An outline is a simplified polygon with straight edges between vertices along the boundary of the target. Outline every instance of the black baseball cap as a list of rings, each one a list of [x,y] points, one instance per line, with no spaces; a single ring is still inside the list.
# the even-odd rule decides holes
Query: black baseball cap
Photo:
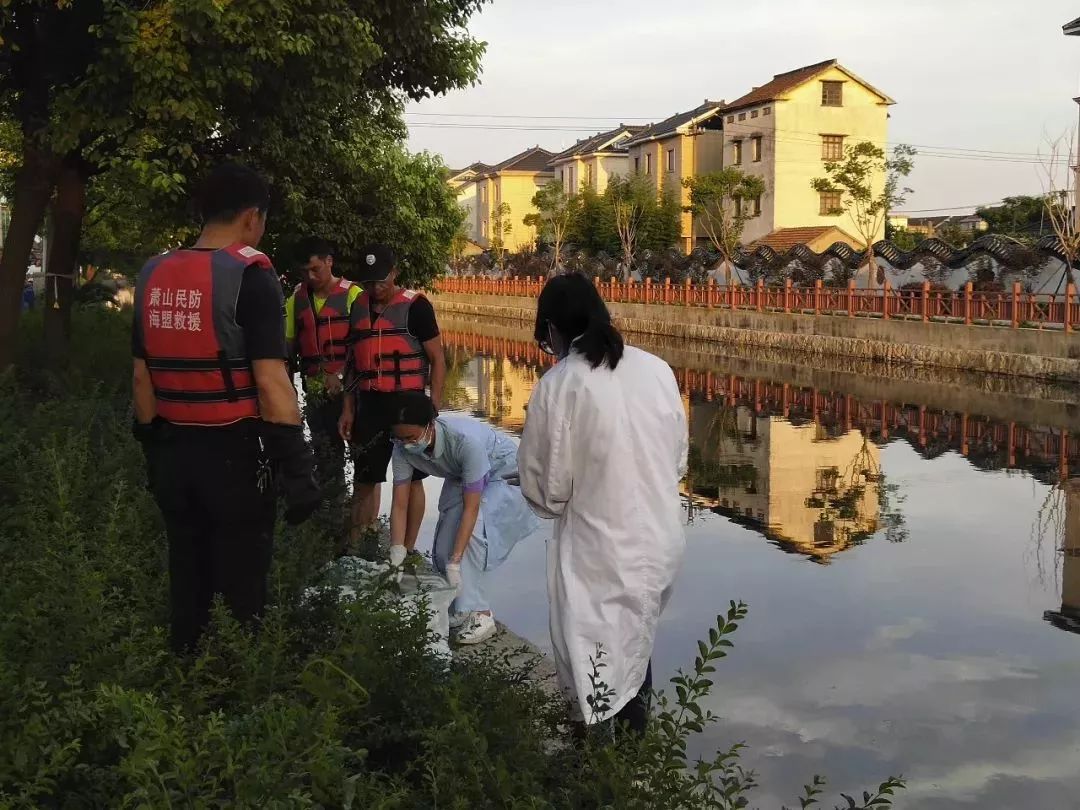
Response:
[[[396,257],[393,250],[388,246],[381,244],[370,244],[361,249],[355,281],[362,284],[385,280],[396,267]]]

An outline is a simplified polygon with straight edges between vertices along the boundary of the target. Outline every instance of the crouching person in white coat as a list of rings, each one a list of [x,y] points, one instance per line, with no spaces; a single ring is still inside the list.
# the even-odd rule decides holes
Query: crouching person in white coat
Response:
[[[534,336],[543,349],[561,359],[540,381],[531,396],[518,456],[522,491],[537,515],[557,519],[548,549],[548,586],[551,633],[559,679],[587,724],[614,718],[640,734],[645,728],[651,684],[651,659],[657,625],[683,557],[685,542],[680,510],[679,483],[687,467],[688,429],[680,393],[671,368],[657,357],[625,345],[594,285],[581,275],[566,275],[548,281],[539,299]],[[606,700],[593,704],[590,679],[599,648],[603,650],[599,679],[609,690]]]
[[[433,551],[434,566],[459,591],[451,607],[450,626],[459,630],[457,641],[462,644],[476,644],[490,637],[496,629],[493,613],[482,587],[484,575],[498,567],[507,557],[516,543],[536,530],[540,522],[527,505],[517,485],[517,447],[511,439],[487,425],[465,417],[437,416],[429,397],[419,392],[397,394],[390,417],[395,446],[391,460],[394,484],[390,523],[391,535],[390,562],[400,566],[416,541],[420,524],[420,515],[410,515],[409,504],[414,470],[443,479]]]

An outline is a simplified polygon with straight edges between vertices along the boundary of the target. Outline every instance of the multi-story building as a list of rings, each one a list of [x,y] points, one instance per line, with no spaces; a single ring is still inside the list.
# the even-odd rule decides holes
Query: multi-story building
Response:
[[[629,171],[649,178],[655,185],[658,193],[677,195],[682,207],[689,205],[689,191],[683,185],[684,180],[693,176],[722,168],[724,135],[722,128],[724,102],[705,100],[702,105],[646,127],[625,142]],[[680,246],[686,253],[693,249],[696,235],[692,215],[685,211],[681,213]]]
[[[747,243],[761,240],[778,230],[793,228],[834,228],[858,236],[858,231],[848,214],[842,212],[843,202],[839,194],[817,192],[812,186],[813,179],[824,176],[824,163],[843,159],[846,147],[866,140],[886,149],[888,108],[894,101],[838,63],[835,59],[775,75],[772,80],[728,104],[723,111],[724,165],[740,167],[744,172],[762,177],[766,187],[761,199],[753,203],[753,217],[747,221],[742,240]],[[872,179],[871,186],[879,191],[884,188],[884,172]],[[883,224],[875,240],[884,236]]]
[[[476,174],[472,182],[475,187],[476,203],[476,218],[473,226],[477,235],[476,242],[484,249],[490,248],[493,234],[501,229],[505,248],[510,251],[518,251],[535,243],[536,229],[523,223],[524,217],[534,210],[532,199],[536,192],[555,177],[549,165],[555,154],[538,146],[534,146]]]
[[[584,186],[600,194],[605,191],[609,178],[616,175],[626,175],[629,170],[629,157],[626,142],[645,128],[641,126],[620,125],[616,128],[579,141],[553,158],[551,162],[554,177],[562,183],[565,192],[569,195],[577,194]]]
[[[511,251],[532,243],[537,234],[521,220],[533,210],[531,199],[537,189],[552,179],[560,179],[567,193],[576,193],[584,184],[602,193],[612,175],[634,173],[648,177],[658,192],[675,195],[684,210],[690,202],[686,179],[731,166],[764,179],[765,193],[751,203],[751,212],[743,233],[743,242],[767,244],[777,249],[800,240],[820,249],[839,239],[861,248],[858,229],[844,208],[842,194],[815,191],[812,181],[825,175],[825,163],[843,159],[847,147],[864,141],[886,148],[888,108],[894,101],[833,59],[779,74],[732,102],[706,100],[698,107],[644,127],[622,126],[581,141],[556,156],[538,146],[475,174],[475,238],[480,247],[489,248],[493,214],[501,202],[509,204],[513,231],[504,240]],[[686,252],[706,242],[705,232],[690,212],[681,211],[680,246]],[[884,188],[884,172],[870,182],[875,190]],[[883,225],[874,241],[885,236]]]
[[[478,161],[463,169],[449,171],[448,184],[457,194],[458,203],[465,213],[465,228],[467,239],[475,245],[478,241],[478,186],[476,182],[477,175],[487,171],[492,168]]]

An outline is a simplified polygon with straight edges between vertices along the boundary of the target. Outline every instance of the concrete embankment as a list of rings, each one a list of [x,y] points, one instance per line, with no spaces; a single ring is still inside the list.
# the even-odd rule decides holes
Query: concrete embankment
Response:
[[[608,305],[619,327],[636,335],[722,345],[726,348],[744,348],[797,353],[804,358],[825,356],[986,373],[1080,384],[1080,334],[1049,330],[1021,329],[914,321],[787,313],[713,309],[672,305],[612,303]],[[530,322],[535,316],[535,299],[521,297],[449,293],[433,295],[440,313],[478,321],[496,318]]]

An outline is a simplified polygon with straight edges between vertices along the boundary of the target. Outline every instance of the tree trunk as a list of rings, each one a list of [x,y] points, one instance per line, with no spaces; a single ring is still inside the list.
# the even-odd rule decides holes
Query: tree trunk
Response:
[[[34,239],[43,220],[54,186],[58,160],[52,155],[33,147],[23,149],[22,164],[16,175],[12,201],[12,216],[0,256],[0,370],[13,363],[21,306],[21,298]]]
[[[66,362],[71,338],[71,310],[83,218],[85,214],[87,176],[77,159],[65,160],[57,178],[56,195],[51,207],[51,224],[48,255],[46,261],[46,307],[44,317],[44,329],[46,350],[50,365],[59,366]]]

